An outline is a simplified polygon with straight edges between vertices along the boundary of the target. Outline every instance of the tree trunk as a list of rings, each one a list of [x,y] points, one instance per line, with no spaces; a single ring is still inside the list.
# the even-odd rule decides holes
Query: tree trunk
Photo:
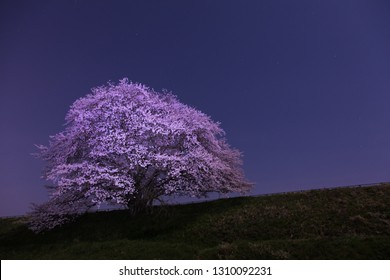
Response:
[[[140,179],[136,183],[136,192],[130,197],[128,199],[127,207],[132,215],[135,215],[143,213],[149,213],[152,211],[153,201],[158,198],[160,194],[156,189],[156,188],[152,178],[146,184],[142,184]]]
[[[146,199],[133,199],[128,202],[127,206],[131,214],[131,215],[135,215],[149,212],[151,207],[150,208],[151,202]]]

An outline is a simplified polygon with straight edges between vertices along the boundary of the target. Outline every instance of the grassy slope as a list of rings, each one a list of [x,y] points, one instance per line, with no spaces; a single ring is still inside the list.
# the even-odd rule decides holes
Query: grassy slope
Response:
[[[390,185],[373,187],[327,189],[267,196],[234,198],[194,204],[166,207],[148,216],[129,217],[125,211],[102,212],[86,214],[73,223],[43,234],[35,235],[26,229],[19,219],[0,219],[0,259],[390,259]]]

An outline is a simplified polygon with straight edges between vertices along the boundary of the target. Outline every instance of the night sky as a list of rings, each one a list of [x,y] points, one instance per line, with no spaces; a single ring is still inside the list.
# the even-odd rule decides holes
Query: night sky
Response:
[[[34,144],[48,144],[49,137],[63,130],[65,115],[72,103],[89,92],[91,88],[126,77],[135,82],[143,83],[159,91],[166,89],[177,95],[180,101],[198,109],[220,122],[230,144],[243,152],[244,168],[247,179],[255,184],[252,194],[272,193],[316,188],[390,181],[390,2],[385,0],[283,1],[272,0],[234,1],[180,1],[18,1],[1,1],[0,8],[0,216],[25,214],[32,202],[38,203],[47,200],[46,183],[40,179],[43,163],[29,154],[37,151]]]

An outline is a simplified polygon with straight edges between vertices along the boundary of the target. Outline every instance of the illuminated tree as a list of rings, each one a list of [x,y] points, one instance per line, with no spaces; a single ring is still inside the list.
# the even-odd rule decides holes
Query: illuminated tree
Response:
[[[98,206],[103,203],[126,205],[133,214],[145,211],[156,200],[161,200],[164,196],[179,195],[198,197],[205,196],[211,192],[223,193],[248,191],[252,185],[245,180],[241,167],[241,153],[230,147],[224,138],[224,131],[204,113],[179,102],[175,96],[167,92],[159,93],[141,84],[129,83],[127,79],[123,79],[116,85],[110,83],[106,86],[94,88],[90,94],[77,100],[71,107],[66,117],[66,127],[64,131],[52,137],[49,146],[38,146],[39,150],[38,156],[47,163],[43,178],[53,182],[50,201],[43,205],[37,206],[32,214],[32,227],[37,231],[57,225],[61,221],[92,206]],[[50,226],[45,224],[44,220],[51,220]]]

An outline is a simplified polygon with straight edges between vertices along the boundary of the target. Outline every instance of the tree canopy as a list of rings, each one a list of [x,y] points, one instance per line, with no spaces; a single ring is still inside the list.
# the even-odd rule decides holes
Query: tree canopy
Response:
[[[38,146],[39,150],[38,157],[45,161],[46,165],[43,177],[53,183],[51,190],[51,198],[47,203],[37,206],[32,213],[31,228],[37,231],[63,223],[71,216],[103,203],[116,204],[127,206],[133,214],[143,211],[155,201],[171,195],[182,195],[196,197],[206,196],[210,192],[226,193],[233,192],[247,192],[253,186],[245,180],[242,169],[241,152],[230,147],[224,137],[225,133],[217,122],[212,121],[210,117],[200,111],[179,102],[176,96],[166,91],[159,93],[141,84],[133,83],[124,78],[117,85],[112,83],[92,89],[92,93],[75,101],[66,115],[66,125],[64,131],[52,136],[48,146]]]

